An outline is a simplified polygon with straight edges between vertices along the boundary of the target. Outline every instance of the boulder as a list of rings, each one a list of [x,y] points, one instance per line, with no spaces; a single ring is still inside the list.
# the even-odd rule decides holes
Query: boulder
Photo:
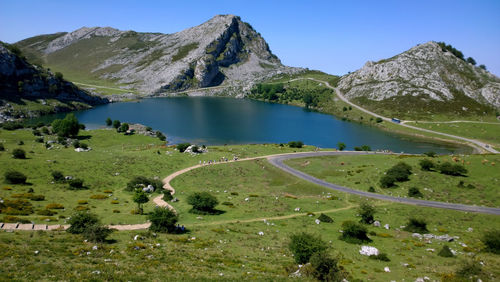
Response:
[[[363,255],[370,256],[375,255],[375,256],[379,254],[379,250],[377,248],[369,246],[362,246],[360,250],[359,251],[360,254]]]

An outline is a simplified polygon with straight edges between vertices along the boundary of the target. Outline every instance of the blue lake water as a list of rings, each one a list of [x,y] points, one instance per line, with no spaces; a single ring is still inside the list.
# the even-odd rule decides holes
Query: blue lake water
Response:
[[[144,99],[137,102],[114,103],[98,106],[90,110],[80,111],[75,113],[80,122],[84,123],[88,129],[102,128],[107,117],[124,122],[144,124],[164,133],[170,143],[186,142],[209,145],[265,143],[285,143],[295,140],[302,140],[305,144],[328,148],[336,147],[338,142],[344,142],[349,150],[355,146],[368,145],[374,150],[379,149],[386,149],[396,152],[420,153],[430,151],[441,153],[460,152],[467,152],[468,148],[451,146],[426,142],[421,140],[390,133],[368,126],[352,122],[343,121],[333,116],[306,110],[299,107],[242,99],[211,97],[179,97],[175,98],[158,98]],[[60,114],[46,117],[43,119],[53,119],[64,115]]]

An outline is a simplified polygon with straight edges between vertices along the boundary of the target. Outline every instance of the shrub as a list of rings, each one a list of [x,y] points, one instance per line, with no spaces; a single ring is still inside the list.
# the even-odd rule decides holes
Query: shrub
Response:
[[[88,201],[86,200],[78,200],[77,204],[78,202],[78,205],[83,205],[88,204]]]
[[[367,145],[362,145],[361,148],[362,151],[371,151],[371,147]]]
[[[485,250],[496,254],[500,254],[500,230],[492,230],[484,233],[481,239],[482,242],[485,246]]]
[[[339,142],[337,145],[337,147],[339,151],[343,151],[346,147],[346,144],[342,142]]]
[[[53,171],[51,174],[53,178],[53,179],[55,182],[59,182],[64,180],[64,174],[63,176],[62,172],[58,171]]]
[[[74,140],[72,143],[73,147],[76,148],[80,148],[80,144],[79,140]]]
[[[91,242],[93,242],[100,243],[105,241],[107,236],[109,236],[113,231],[113,230],[107,227],[97,223],[85,227],[82,233],[83,237],[87,240]]]
[[[211,213],[215,212],[214,211],[215,206],[219,203],[216,197],[207,192],[195,192],[188,196],[187,201],[187,203],[193,206],[191,212]]]
[[[33,208],[32,204],[28,201],[24,199],[20,199],[12,200],[5,199],[2,204],[1,202],[0,205],[0,213],[4,213],[10,215],[28,215],[33,213]]]
[[[20,140],[20,142],[19,140],[17,144],[21,146],[24,145],[24,141]]]
[[[17,217],[13,216],[4,216],[1,222],[8,223],[19,223],[28,224],[32,222],[30,220]]]
[[[374,222],[374,215],[376,211],[375,207],[366,202],[362,202],[358,209],[358,213],[361,217],[360,223],[370,224]]]
[[[43,201],[45,200],[45,196],[43,195],[31,195],[29,198],[30,200],[35,201]]]
[[[376,192],[374,187],[372,186],[370,186],[368,190],[368,192],[375,193]]]
[[[422,170],[427,171],[429,171],[435,167],[435,163],[428,159],[423,159],[419,161],[419,164]]]
[[[234,207],[234,204],[232,202],[226,201],[224,202],[223,202],[220,204],[230,207]]]
[[[232,192],[229,194],[236,196],[240,195],[239,194],[238,192]]]
[[[61,204],[55,203],[51,203],[47,205],[46,208],[47,209],[64,209],[64,206]]]
[[[74,214],[73,214],[70,219],[69,218],[68,222],[70,226],[67,230],[67,232],[74,234],[79,234],[83,233],[88,226],[94,225],[99,223],[99,221],[96,215],[91,213],[85,212],[78,212]]]
[[[119,120],[114,120],[112,125],[113,125],[114,128],[117,129],[120,127],[121,123]]]
[[[84,143],[79,143],[79,147],[85,150],[89,149],[88,148],[88,144]]]
[[[387,262],[390,261],[390,260],[387,255],[386,253],[380,253],[377,255],[370,255],[369,258],[372,259],[376,260],[385,261]]]
[[[44,209],[42,210],[37,211],[38,216],[39,215],[48,216],[52,216],[58,213],[55,211],[53,211],[48,209]]]
[[[302,141],[290,141],[288,144],[290,148],[302,148],[304,144],[303,143]]]
[[[35,139],[35,142],[42,143],[44,143],[44,138],[43,137],[39,137]]]
[[[135,177],[127,183],[127,188],[126,186],[125,190],[130,191],[134,191],[139,188],[141,188],[144,186],[152,185],[155,189],[156,190],[162,188],[163,184],[161,180],[156,180],[152,178],[148,178],[143,176],[138,176],[136,177]]]
[[[171,193],[171,191],[167,190],[163,190],[163,195],[164,193],[163,200],[166,201],[170,201],[174,198],[173,197]]]
[[[445,257],[454,257],[454,255],[450,248],[446,245],[444,245],[440,251],[439,250],[438,256]]]
[[[0,151],[5,151],[5,148],[3,143],[0,143]]]
[[[35,136],[41,136],[41,132],[38,130],[34,129],[33,131],[32,129],[32,134]]]
[[[474,279],[472,278],[476,277],[482,273],[482,267],[480,263],[472,260],[462,263],[462,264],[458,270],[457,268],[456,275],[458,276],[467,279],[463,281],[476,281],[479,279]]]
[[[146,126],[145,130],[148,131],[152,131],[152,127],[148,126]]]
[[[316,253],[325,251],[327,248],[327,244],[319,237],[308,233],[302,232],[302,233],[290,235],[290,239],[289,248],[292,253],[293,253],[295,261],[299,264],[304,264],[308,262],[313,254]]]
[[[418,188],[414,187],[410,187],[412,188],[409,188],[408,192],[408,196],[411,197],[419,197],[417,198],[423,197],[423,195]]]
[[[337,260],[332,258],[325,252],[315,252],[310,258],[310,263],[313,270],[312,276],[320,281],[343,281],[344,275],[341,269],[338,265]]]
[[[119,201],[117,200],[113,200],[112,199],[111,204],[119,204]]]
[[[409,180],[409,178],[408,178],[411,174],[411,166],[403,162],[399,162],[399,163],[390,168],[387,172],[388,175],[392,175],[395,177],[396,181],[400,182]]]
[[[19,148],[17,148],[13,150],[12,153],[13,158],[18,159],[24,159],[26,158],[26,154],[24,150]]]
[[[108,189],[109,190],[104,190],[103,193],[113,193],[113,191]]]
[[[428,232],[427,225],[426,221],[424,219],[410,218],[409,221],[404,229],[405,231],[417,233],[424,233]]]
[[[151,224],[148,230],[155,232],[163,232],[172,233],[175,229],[175,224],[177,223],[178,219],[177,215],[171,210],[167,208],[160,207],[156,207],[151,214],[148,215],[148,219],[150,220]]]
[[[346,221],[342,223],[342,228],[343,232],[341,236],[340,235],[340,239],[345,241],[349,243],[353,243],[358,244],[365,242],[369,242],[373,241],[367,236],[367,231],[366,227],[353,221]]]
[[[129,130],[129,124],[127,123],[122,123],[118,129],[116,130],[119,132],[127,132],[125,131]]]
[[[95,195],[91,195],[90,198],[91,199],[99,199],[97,200],[107,199],[108,197],[107,195],[99,194],[93,194]]]
[[[72,178],[69,182],[69,185],[71,189],[80,189],[84,188],[83,183],[85,182],[81,179],[77,178],[73,179]]]
[[[389,188],[395,185],[396,179],[393,175],[385,174],[380,180],[380,184],[382,188]]]
[[[377,116],[376,121],[377,123],[381,123],[383,121],[382,118],[378,117]]]
[[[9,170],[11,171],[7,171],[4,173],[5,181],[10,184],[22,184],[26,183],[27,177],[22,173],[17,171]]]
[[[452,164],[449,162],[443,162],[438,168],[441,173],[446,175],[457,176],[464,175],[468,172],[467,169],[463,166],[459,164]]]
[[[182,153],[183,152],[192,144],[189,143],[181,143],[176,146],[176,147],[179,151],[180,152]]]
[[[116,213],[120,213],[120,210],[115,209],[111,212]]]
[[[156,136],[159,140],[164,141],[166,140],[166,136],[161,132],[160,131],[156,131]]]
[[[322,221],[320,222],[328,223],[332,223],[334,222],[332,218],[327,215],[326,215],[322,213],[321,213],[319,217],[318,216],[318,220]]]
[[[108,117],[105,121],[105,123],[107,126],[111,126],[113,122],[111,119],[111,118]]]

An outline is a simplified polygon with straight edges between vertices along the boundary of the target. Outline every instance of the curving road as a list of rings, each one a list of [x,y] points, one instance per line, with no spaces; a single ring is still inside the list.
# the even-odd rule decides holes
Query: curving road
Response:
[[[283,155],[266,157],[269,162],[276,167],[286,172],[305,180],[322,186],[334,190],[365,197],[388,201],[405,204],[437,208],[441,208],[469,212],[485,213],[487,214],[500,215],[500,208],[494,208],[450,203],[433,201],[421,200],[410,198],[403,198],[379,194],[356,190],[338,185],[327,182],[292,168],[284,164],[283,161],[296,158],[313,157],[321,156],[342,155],[367,154],[382,154],[384,153],[366,152],[308,152],[304,153],[299,153],[291,155]]]
[[[491,147],[490,145],[480,141],[450,134],[439,132],[405,124],[405,121],[401,121],[403,122],[398,124],[398,125],[413,129],[418,131],[422,131],[426,132],[440,135],[455,139],[459,139],[460,140],[465,141],[471,144],[481,152],[481,150],[496,154],[499,154],[499,152]],[[381,118],[383,120],[388,122],[392,122],[392,118],[385,117],[370,111],[349,101],[341,92],[338,88],[331,86],[328,82],[312,78],[302,78],[307,79],[321,83],[325,83],[325,86],[335,91],[337,96],[339,99],[357,109],[375,117]],[[294,80],[299,80],[298,78]]]

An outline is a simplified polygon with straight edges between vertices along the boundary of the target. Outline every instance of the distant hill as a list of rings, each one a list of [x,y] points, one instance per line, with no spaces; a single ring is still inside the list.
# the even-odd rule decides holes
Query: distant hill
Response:
[[[17,48],[0,42],[0,122],[17,118],[38,116],[42,114],[81,109],[88,108],[94,105],[108,103],[108,100],[92,95],[80,89],[72,83],[64,80],[62,74],[58,73],[54,74],[46,69],[31,64],[25,59]]]
[[[278,58],[271,52],[267,43],[250,25],[234,15],[219,15],[202,24],[173,34],[151,33],[143,33],[132,31],[123,31],[108,27],[82,28],[72,32],[37,36],[15,43],[29,59],[63,73],[72,81],[102,85],[114,85],[124,89],[130,89],[145,94],[174,91],[223,85],[236,85],[245,88],[254,81],[281,73],[294,72],[299,68],[291,68],[283,66]]]
[[[471,59],[465,60],[462,53],[448,45],[435,42],[430,42],[413,47],[407,51],[388,59],[375,62],[368,62],[361,69],[342,77],[338,86],[348,99],[376,112],[396,115],[402,118],[416,118],[434,114],[475,115],[491,114],[500,108],[500,79],[482,68],[475,66],[475,62]]]

